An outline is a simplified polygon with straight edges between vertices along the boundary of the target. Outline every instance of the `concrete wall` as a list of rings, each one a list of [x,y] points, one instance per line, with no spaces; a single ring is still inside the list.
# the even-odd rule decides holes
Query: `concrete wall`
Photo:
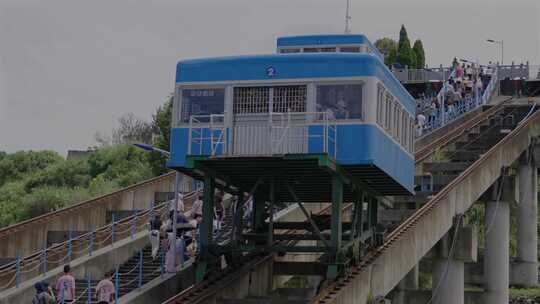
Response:
[[[40,251],[46,241],[48,231],[86,231],[106,225],[105,219],[107,211],[116,210],[147,209],[154,200],[154,193],[172,191],[174,183],[174,174],[168,174],[137,184],[98,198],[84,202],[7,227],[0,230],[0,258],[14,258],[18,253],[24,256]]]
[[[193,264],[193,260],[191,260],[185,264],[182,270],[175,274],[164,274],[163,277],[159,277],[144,285],[139,290],[135,290],[125,295],[119,299],[119,303],[141,304],[154,303],[161,303],[177,294],[179,291],[187,289],[195,283],[195,265]]]
[[[102,278],[103,274],[114,269],[116,265],[124,263],[140,250],[149,244],[148,232],[144,231],[135,235],[133,240],[129,239],[120,241],[113,246],[101,249],[93,253],[93,255],[80,258],[73,261],[70,264],[73,276],[77,279],[82,279],[89,275],[93,280]],[[63,266],[52,269],[44,276],[39,276],[22,282],[19,288],[12,288],[0,293],[0,304],[25,303],[31,303],[32,299],[35,294],[34,284],[40,281],[47,281],[52,287],[62,274],[63,270]]]

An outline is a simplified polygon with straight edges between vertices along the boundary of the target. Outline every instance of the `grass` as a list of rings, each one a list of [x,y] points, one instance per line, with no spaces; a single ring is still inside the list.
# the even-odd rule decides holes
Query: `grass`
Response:
[[[536,287],[532,288],[510,288],[510,298],[516,298],[520,297],[531,298],[540,297],[540,287]]]

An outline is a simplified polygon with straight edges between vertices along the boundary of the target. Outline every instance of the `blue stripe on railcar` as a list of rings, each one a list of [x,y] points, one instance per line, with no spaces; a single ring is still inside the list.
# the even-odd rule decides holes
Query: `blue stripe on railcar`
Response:
[[[221,81],[222,82],[299,79],[314,78],[365,77],[374,76],[381,80],[394,96],[397,97],[411,115],[415,116],[415,100],[400,83],[386,66],[375,55],[363,53],[300,53],[302,54],[278,55],[264,55],[199,59],[182,61],[177,64],[176,79],[177,84],[188,83]],[[269,68],[273,69],[272,74],[266,72]],[[264,81],[259,84],[264,86]]]
[[[337,146],[337,151],[336,160],[339,164],[344,166],[365,165],[374,165],[389,175],[409,191],[413,192],[413,186],[414,158],[402,149],[376,126],[367,124],[359,125],[338,125]],[[319,136],[323,131],[321,126],[309,126],[309,132],[310,138],[308,148],[308,153],[322,153],[324,145],[322,138]],[[333,155],[333,148],[329,147],[329,155]]]

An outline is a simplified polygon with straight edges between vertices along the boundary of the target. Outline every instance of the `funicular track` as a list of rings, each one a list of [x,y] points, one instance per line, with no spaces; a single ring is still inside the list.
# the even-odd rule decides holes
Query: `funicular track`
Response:
[[[350,299],[355,298],[358,303],[367,303],[369,298],[386,295],[399,281],[431,248],[451,227],[455,216],[462,216],[480,196],[498,179],[503,169],[511,165],[529,146],[540,133],[540,112],[525,116],[532,107],[515,107],[504,105],[498,108],[504,111],[499,124],[490,124],[480,129],[480,134],[470,141],[468,145],[472,146],[483,137],[494,140],[493,133],[499,133],[502,138],[491,142],[487,151],[477,151],[476,160],[431,198],[421,207],[386,236],[384,244],[367,254],[360,264],[352,268],[346,276],[328,286],[317,295],[310,303],[350,303]],[[484,116],[484,121],[489,121],[495,113]],[[516,116],[520,118],[510,123],[508,119]],[[428,158],[423,156],[420,161]]]
[[[205,280],[183,291],[165,302],[164,303],[171,304],[202,303],[235,280],[241,277],[258,265],[273,257],[273,254],[268,254],[248,257],[243,265],[235,267],[231,267],[222,272],[212,274]],[[455,127],[443,136],[438,138],[415,153],[415,162],[417,167],[429,158],[432,154],[441,149],[452,144],[465,136],[471,131],[490,121],[494,117],[503,115],[507,105],[511,103],[512,98],[509,98],[496,105],[490,106],[484,106],[483,110],[466,121]],[[363,259],[364,263],[349,270],[347,276],[336,282],[331,283],[324,289],[319,294],[314,300],[314,303],[326,303],[340,290],[350,282],[351,278],[359,273],[361,267],[366,267],[367,263],[373,263],[380,252],[389,246],[405,232],[408,226],[415,225],[423,214],[433,208],[435,203],[425,204],[425,205],[411,216],[404,221],[386,237],[384,245],[369,252]],[[328,207],[323,210],[319,214],[327,212],[331,209]],[[434,200],[437,196],[430,201]]]

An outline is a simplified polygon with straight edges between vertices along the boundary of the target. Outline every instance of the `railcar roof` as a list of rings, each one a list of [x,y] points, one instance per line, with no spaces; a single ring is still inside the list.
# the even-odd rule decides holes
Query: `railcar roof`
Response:
[[[374,76],[381,80],[394,96],[400,99],[410,113],[414,116],[415,107],[413,98],[378,57],[372,54],[364,53],[300,53],[296,54],[279,54],[221,57],[201,59],[184,60],[177,63],[176,78],[176,83],[228,82],[243,81],[286,80],[322,78],[359,77]]]
[[[277,42],[277,48],[288,47],[311,46],[338,45],[361,44],[368,44],[381,59],[383,56],[375,46],[371,42],[365,35],[361,34],[328,34],[326,35],[312,35],[290,36],[278,37]]]
[[[335,34],[333,35],[312,35],[290,36],[278,37],[277,42],[278,47],[294,46],[313,45],[324,45],[347,44],[359,44],[370,43],[368,39],[365,35],[359,34]]]

